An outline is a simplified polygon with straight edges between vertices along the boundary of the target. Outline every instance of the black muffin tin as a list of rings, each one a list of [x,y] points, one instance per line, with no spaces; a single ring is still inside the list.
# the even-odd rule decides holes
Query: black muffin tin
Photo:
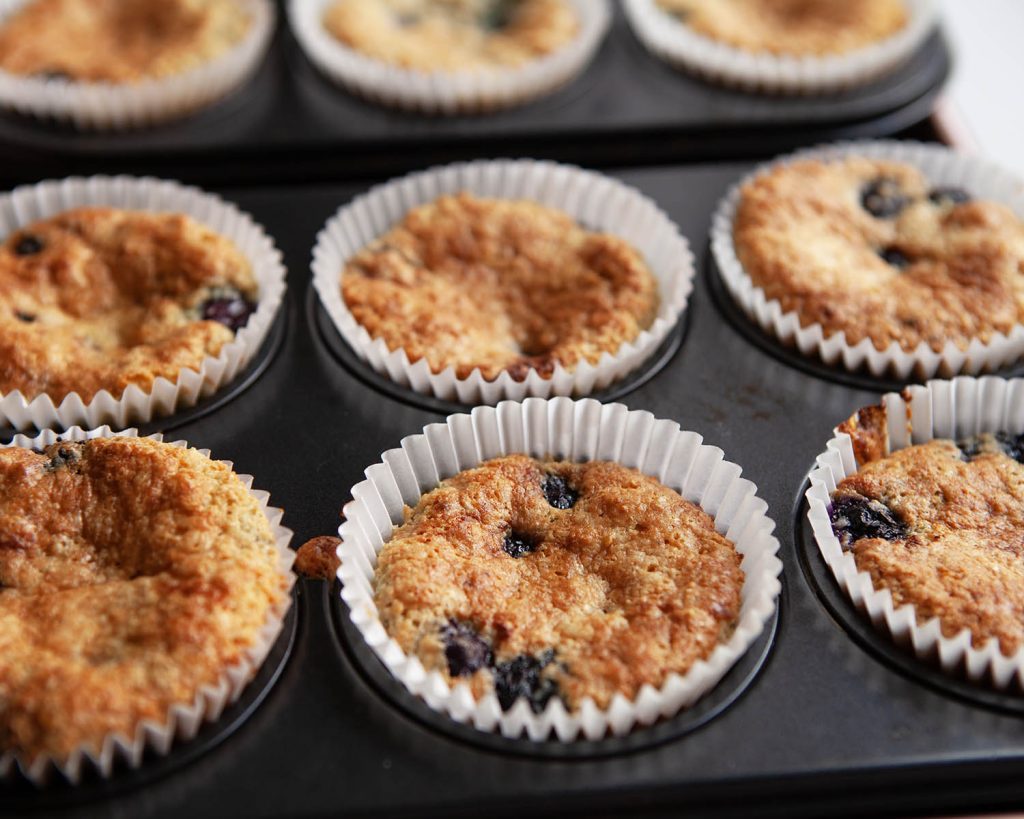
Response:
[[[281,674],[271,687],[266,675],[247,692],[236,716],[243,717],[253,696],[263,698],[247,719],[210,726],[198,741],[178,744],[167,759],[149,759],[141,770],[73,788],[0,785],[0,813],[12,816],[123,817],[424,816],[583,816],[940,814],[1024,806],[1024,717],[1020,700],[944,677],[889,645],[837,592],[802,524],[807,474],[835,424],[879,397],[871,382],[824,376],[769,339],[756,337],[712,281],[706,240],[714,207],[728,187],[752,168],[748,164],[644,168],[614,174],[656,199],[692,242],[699,270],[679,348],[618,400],[698,432],[741,466],[771,508],[784,566],[778,609],[761,637],[716,689],[690,711],[623,739],[563,747],[475,734],[434,714],[392,681],[350,625],[336,584],[302,579],[296,589],[294,645],[287,630],[270,664]],[[262,360],[266,370],[230,401],[200,417],[155,424],[256,476],[255,487],[268,490],[299,544],[313,536],[335,532],[350,489],[383,452],[444,414],[395,389],[382,390],[350,357],[338,355],[311,295],[309,261],[315,234],[332,213],[366,186],[335,186],[221,190],[264,225],[283,251],[290,275],[281,349],[271,343]]]
[[[893,134],[926,118],[950,69],[949,52],[941,34],[935,33],[905,65],[886,77],[848,92],[821,96],[765,96],[728,90],[674,70],[648,53],[631,32],[617,1],[613,24],[594,61],[580,77],[555,94],[514,109],[485,116],[437,117],[401,113],[360,101],[324,78],[305,56],[289,30],[281,3],[278,30],[266,59],[252,81],[220,103],[181,122],[129,133],[83,133],[10,113],[0,113],[0,147],[6,160],[0,167],[0,185],[80,173],[144,173],[210,184],[259,184],[369,178],[470,156],[516,155],[565,160],[594,166],[762,156],[821,141]]]

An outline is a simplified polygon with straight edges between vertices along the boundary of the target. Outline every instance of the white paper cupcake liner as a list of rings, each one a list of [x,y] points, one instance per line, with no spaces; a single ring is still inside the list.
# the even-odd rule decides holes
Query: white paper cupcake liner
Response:
[[[824,363],[854,371],[865,369],[875,376],[889,375],[903,380],[913,376],[924,378],[990,371],[1018,360],[1024,353],[1024,325],[1018,324],[1006,335],[994,331],[988,343],[976,338],[963,350],[950,341],[938,352],[923,342],[909,353],[894,341],[880,351],[868,337],[853,345],[847,343],[844,331],[828,334],[821,324],[802,325],[796,311],[785,312],[778,300],[768,299],[763,289],[755,285],[740,263],[733,241],[734,220],[745,183],[780,166],[807,159],[836,160],[851,156],[906,163],[919,169],[933,184],[964,187],[976,198],[999,202],[1010,207],[1019,217],[1024,218],[1024,183],[1001,167],[974,156],[961,155],[945,147],[912,142],[866,141],[843,143],[803,150],[759,168],[736,184],[721,201],[712,221],[711,244],[718,271],[736,303],[765,331],[789,346],[794,346],[804,355],[819,357]]]
[[[133,770],[140,767],[147,750],[165,756],[175,742],[193,739],[205,722],[215,722],[227,707],[234,703],[262,665],[276,641],[291,603],[291,590],[296,578],[292,570],[295,555],[289,547],[293,533],[281,524],[283,510],[269,506],[270,493],[252,488],[253,476],[238,474],[237,476],[260,505],[275,537],[279,570],[284,583],[280,598],[268,613],[266,622],[240,660],[226,668],[216,683],[200,686],[193,701],[171,705],[164,722],[143,720],[131,736],[119,733],[106,735],[98,750],[84,745],[63,759],[42,755],[30,761],[11,751],[0,753],[0,779],[13,777],[17,771],[37,786],[45,785],[54,769],[72,784],[78,784],[85,773],[94,771],[104,778],[111,776],[118,760]],[[137,437],[136,429],[114,432],[108,427],[86,430],[76,427],[61,434],[48,429],[33,438],[18,434],[11,443],[0,445],[5,448],[15,446],[40,449],[59,441],[84,441],[96,438]],[[175,441],[172,446],[188,448],[186,441]],[[162,435],[147,436],[161,442]],[[196,450],[209,458],[209,450]],[[230,468],[231,462],[221,461]]]
[[[623,0],[626,15],[636,36],[651,53],[674,66],[694,73],[710,81],[752,92],[803,94],[835,93],[866,83],[893,70],[908,59],[925,41],[935,26],[938,11],[934,0],[904,0],[909,14],[908,24],[895,35],[876,44],[844,54],[827,56],[791,56],[751,52],[699,34],[661,9],[655,0]]]
[[[313,283],[328,314],[347,344],[378,372],[417,392],[467,404],[493,404],[502,399],[521,400],[528,396],[585,395],[604,388],[636,369],[654,353],[678,322],[693,286],[694,262],[687,241],[654,202],[631,187],[610,178],[572,166],[529,160],[497,160],[455,164],[416,173],[378,186],[341,208],[318,235],[312,261]],[[658,282],[660,302],[655,321],[633,341],[623,343],[614,354],[604,353],[596,365],[583,360],[569,370],[558,363],[548,379],[532,368],[523,381],[517,381],[506,371],[490,382],[477,369],[467,378],[457,378],[453,366],[434,374],[424,358],[412,363],[403,349],[391,350],[383,339],[373,339],[347,308],[339,288],[342,272],[349,258],[403,219],[409,210],[444,195],[465,191],[480,197],[530,200],[563,211],[590,230],[606,232],[626,240],[641,253]]]
[[[43,395],[28,398],[18,391],[0,395],[0,423],[18,430],[78,427],[93,428],[106,424],[119,428],[152,420],[191,406],[233,380],[256,355],[275,317],[284,295],[286,273],[278,250],[260,225],[234,205],[214,195],[175,182],[146,178],[100,176],[52,181],[21,187],[0,197],[0,238],[33,222],[79,206],[107,206],[140,211],[185,213],[233,242],[249,261],[259,287],[259,303],[247,325],[215,356],[207,356],[196,370],[184,368],[174,381],[159,377],[149,392],[131,384],[118,398],[103,390],[86,403],[76,392],[60,398]]]
[[[118,84],[106,82],[80,82],[19,75],[0,70],[0,105],[37,118],[67,121],[84,130],[117,130],[151,125],[181,117],[215,102],[243,84],[255,71],[266,51],[275,28],[276,8],[270,0],[238,0],[251,15],[252,24],[242,41],[226,53],[195,69],[165,78],[154,78],[131,84]],[[0,21],[10,16],[31,0],[0,0]]]
[[[511,107],[555,91],[582,72],[595,54],[609,26],[611,13],[607,0],[568,0],[581,23],[577,36],[558,51],[515,68],[458,72],[428,72],[399,67],[366,56],[340,42],[324,28],[322,21],[325,10],[333,0],[289,0],[288,14],[292,30],[306,54],[322,73],[351,92],[382,105],[433,114],[473,113]]]
[[[741,467],[724,460],[722,450],[702,444],[698,434],[680,431],[679,424],[616,404],[603,405],[592,399],[576,401],[563,397],[547,400],[535,398],[474,409],[471,414],[454,415],[402,440],[400,448],[384,452],[382,462],[366,469],[367,479],[352,488],[353,500],[344,506],[338,574],[353,623],[391,673],[432,708],[482,731],[498,730],[508,738],[524,735],[538,742],[552,734],[565,743],[580,737],[591,740],[628,733],[635,725],[648,725],[690,706],[715,685],[758,636],[774,610],[782,566],[766,503],[757,497],[755,484],[740,477]],[[733,635],[684,675],[670,674],[659,690],[646,684],[632,701],[618,694],[604,711],[588,698],[571,714],[559,698],[553,698],[541,714],[535,714],[523,698],[505,713],[492,693],[477,701],[464,682],[451,688],[438,671],[427,671],[416,657],[406,655],[381,624],[373,598],[372,582],[378,553],[403,521],[404,506],[413,506],[441,481],[488,459],[514,453],[579,461],[608,460],[641,470],[698,504],[715,519],[716,529],[736,545],[744,574],[739,622]]]
[[[1011,656],[1004,655],[995,637],[980,646],[974,644],[970,630],[964,629],[953,637],[944,637],[938,617],[919,621],[912,604],[895,608],[890,590],[876,589],[868,572],[859,572],[852,552],[843,551],[833,531],[829,515],[832,493],[841,480],[859,471],[850,435],[836,429],[824,452],[817,457],[817,467],[810,473],[810,485],[805,495],[808,505],[807,518],[820,551],[841,589],[858,609],[867,614],[875,627],[925,661],[936,663],[949,675],[965,674],[972,682],[988,681],[998,689],[1009,689],[1014,682],[1024,690],[1024,647]],[[939,438],[956,440],[986,432],[1008,431],[1014,434],[1024,433],[1024,379],[1007,380],[991,376],[978,379],[963,376],[950,381],[934,381],[909,387],[903,394],[890,393],[883,396],[888,440],[886,453]]]

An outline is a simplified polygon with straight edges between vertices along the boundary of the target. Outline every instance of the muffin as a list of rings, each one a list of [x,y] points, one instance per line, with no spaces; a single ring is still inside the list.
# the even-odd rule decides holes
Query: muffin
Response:
[[[205,358],[218,355],[248,321],[260,294],[248,258],[230,241],[183,214],[149,213],[102,207],[86,207],[69,210],[16,231],[0,247],[0,394],[19,392],[28,399],[47,394],[56,405],[73,393],[87,403],[103,389],[118,398],[130,384],[148,391],[160,377],[175,382],[183,369],[199,370]]]
[[[1021,322],[1024,300],[1024,226],[1014,212],[1001,203],[974,198],[969,190],[930,182],[925,173],[909,163],[851,155],[824,159],[801,159],[776,166],[746,182],[740,190],[731,237],[743,271],[768,300],[778,302],[783,312],[795,314],[801,327],[820,326],[826,338],[842,333],[850,347],[866,339],[879,352],[895,344],[907,354],[923,345],[937,354],[950,345],[964,351],[975,341],[986,343],[1010,333]]]
[[[340,592],[354,627],[393,677],[428,707],[476,730],[539,742],[597,741],[677,716],[715,688],[746,652],[752,653],[743,672],[722,683],[721,697],[735,696],[765,654],[753,648],[775,610],[781,564],[766,505],[738,466],[676,423],[616,404],[561,398],[503,402],[433,424],[383,455],[352,490],[339,530]]]
[[[845,597],[879,630],[920,661],[921,670],[939,670],[953,680],[969,680],[986,702],[992,691],[1024,690],[1024,550],[1021,545],[1024,528],[1024,438],[1021,434],[1021,379],[963,377],[949,381],[935,380],[884,396],[880,405],[865,407],[837,427],[809,477],[807,516],[820,557]]]
[[[858,570],[868,573],[876,590],[889,590],[895,607],[911,604],[920,620],[938,617],[943,635],[949,639],[966,629],[977,647],[994,638],[1005,655],[1012,656],[1024,643],[1024,436],[986,433],[959,441],[936,439],[882,456],[878,426],[855,418],[838,429],[854,436],[854,447],[863,459],[857,472],[841,481],[832,495],[830,518],[841,547],[853,554]]]
[[[326,7],[323,17],[323,27],[341,43],[370,58],[404,68],[428,72],[459,72],[514,68],[563,48],[577,36],[580,25],[572,6],[565,0],[336,0]]]
[[[0,69],[12,74],[87,83],[130,84],[182,74],[217,59],[241,43],[254,23],[239,0],[33,0],[0,23]]]
[[[843,54],[870,46],[893,36],[907,25],[908,13],[903,0],[657,0],[658,6],[697,34],[746,52],[801,56],[822,56]]]
[[[373,339],[382,339],[389,349],[403,349],[411,362],[425,360],[434,374],[451,367],[458,379],[477,371],[488,381],[506,372],[520,382],[533,370],[548,378],[559,364],[568,370],[585,361],[595,365],[604,354],[614,354],[652,324],[659,307],[658,283],[639,252],[627,242],[612,235],[588,231],[563,212],[531,201],[483,198],[466,193],[443,196],[409,211],[401,222],[348,260],[340,279],[345,306]]]
[[[27,772],[48,759],[61,766],[84,752],[96,760],[115,734],[124,738],[138,765],[145,721],[150,742],[156,732],[168,740],[194,718],[210,717],[248,680],[268,649],[288,603],[289,574],[281,569],[281,546],[262,506],[230,468],[194,450],[146,439],[115,437],[78,442],[58,441],[41,452],[18,446],[0,449],[0,762],[13,755]]]
[[[493,690],[505,711],[523,696],[538,714],[555,696],[572,712],[587,698],[606,709],[616,693],[633,700],[643,685],[660,687],[670,673],[684,674],[730,637],[738,623],[743,575],[734,545],[716,531],[711,516],[656,480],[613,462],[543,462],[519,454],[487,461],[448,480],[423,496],[378,555],[373,594],[384,628],[403,650],[418,657],[426,669],[440,671],[451,685],[464,680],[478,699]]]

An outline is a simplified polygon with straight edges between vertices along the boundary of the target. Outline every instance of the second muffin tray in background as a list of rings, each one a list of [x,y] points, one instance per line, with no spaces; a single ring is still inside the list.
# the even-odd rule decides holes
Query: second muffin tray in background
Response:
[[[736,699],[727,697],[703,725],[577,759],[554,759],[473,741],[416,713],[415,701],[401,703],[345,628],[335,586],[307,580],[298,585],[301,612],[294,649],[277,683],[243,726],[191,763],[137,785],[38,795],[16,801],[13,815],[36,813],[27,807],[78,804],[63,815],[172,817],[187,809],[191,816],[302,814],[307,816],[516,815],[545,812],[662,815],[688,809],[698,812],[754,811],[766,815],[977,810],[1014,804],[1024,766],[1020,715],[962,698],[949,686],[925,684],[902,664],[853,638],[802,570],[796,514],[807,474],[835,424],[877,399],[880,388],[817,377],[753,343],[722,311],[700,275],[688,309],[688,333],[662,369],[617,400],[694,430],[740,465],[769,505],[785,566],[777,628],[763,664]],[[284,524],[296,531],[295,543],[336,530],[348,490],[382,453],[443,416],[373,389],[340,364],[309,317],[309,261],[315,235],[328,216],[366,185],[221,191],[264,225],[286,257],[291,293],[284,347],[249,388],[225,405],[173,432],[234,462],[285,508]],[[638,170],[614,174],[655,199],[689,239],[702,267],[712,212],[721,195],[751,167],[736,164]]]
[[[781,152],[803,144],[843,138],[888,135],[926,118],[950,70],[950,54],[941,33],[934,33],[909,62],[888,76],[846,93],[820,96],[768,96],[728,90],[672,69],[644,50],[617,8],[610,31],[589,68],[565,88],[525,106],[487,115],[436,117],[408,114],[379,107],[355,98],[320,74],[304,54],[279,13],[278,30],[264,63],[249,83],[215,106],[188,119],[157,128],[123,133],[82,133],[7,113],[0,114],[0,145],[9,159],[0,176],[6,185],[73,173],[116,172],[156,174],[204,184],[259,184],[381,175],[472,156],[528,155],[594,164],[668,161],[670,157],[717,158]]]

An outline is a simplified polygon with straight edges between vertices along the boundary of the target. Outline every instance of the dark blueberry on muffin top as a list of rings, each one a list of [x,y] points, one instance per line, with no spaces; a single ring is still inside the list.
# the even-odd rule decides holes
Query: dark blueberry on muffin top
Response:
[[[442,638],[445,644],[444,653],[451,676],[468,676],[483,668],[493,665],[493,655],[490,645],[470,624],[451,619],[442,629]]]
[[[542,487],[545,496],[549,504],[556,509],[565,510],[573,507],[578,498],[578,492],[571,488],[565,478],[557,475],[548,475],[544,480]]]
[[[929,201],[937,205],[956,205],[966,203],[972,200],[972,195],[962,188],[946,186],[948,187],[937,187],[931,190],[928,194]]]
[[[861,204],[866,211],[877,218],[886,219],[895,217],[909,204],[910,199],[902,190],[897,180],[887,177],[881,177],[867,183],[861,190]]]
[[[891,509],[880,501],[859,496],[844,496],[833,499],[830,515],[833,530],[843,548],[849,548],[856,540],[878,538],[892,541],[906,538],[908,531],[907,527]]]
[[[497,665],[495,672],[495,687],[499,702],[503,710],[508,711],[520,697],[525,697],[534,713],[541,713],[551,698],[559,695],[558,685],[554,680],[541,676],[542,671],[554,660],[554,651],[548,650],[538,656],[520,655],[504,663]]]

